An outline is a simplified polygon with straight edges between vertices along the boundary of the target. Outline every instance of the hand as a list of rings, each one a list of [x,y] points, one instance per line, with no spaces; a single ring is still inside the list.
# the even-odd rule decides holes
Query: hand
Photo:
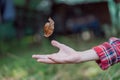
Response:
[[[53,64],[58,64],[73,63],[79,63],[81,61],[80,56],[77,52],[78,51],[76,51],[69,47],[54,40],[50,42],[52,43],[51,44],[56,47],[59,48],[59,51],[56,53],[45,55],[32,55],[33,58],[37,59],[38,62],[46,63]]]

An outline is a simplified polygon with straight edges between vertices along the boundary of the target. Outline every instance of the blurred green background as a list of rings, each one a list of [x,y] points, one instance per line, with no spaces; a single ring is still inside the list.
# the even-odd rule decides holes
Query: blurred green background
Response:
[[[3,16],[2,18],[3,14],[2,8],[4,7],[1,7],[0,20],[0,80],[120,80],[119,68],[120,64],[117,64],[104,71],[99,68],[95,61],[88,62],[77,64],[65,64],[53,65],[49,64],[37,63],[32,57],[33,54],[50,54],[58,51],[59,50],[50,45],[52,44],[49,42],[53,39],[57,39],[56,40],[69,46],[76,50],[81,51],[83,51],[89,49],[102,43],[109,40],[108,39],[113,36],[118,37],[119,37],[120,23],[120,15],[119,17],[120,7],[119,0],[12,0],[10,1],[13,1],[14,16],[16,16],[6,20]],[[99,30],[86,29],[87,20],[83,20],[86,16],[87,15],[91,15],[91,14],[95,16],[99,21],[99,26],[103,33],[96,35]],[[55,30],[53,35],[49,38],[45,38],[43,35],[43,27],[45,23],[49,17],[52,17],[55,22]],[[78,31],[75,30],[80,28],[74,28],[76,29],[69,27],[71,23],[67,24],[68,20],[73,18],[72,16],[76,17],[77,14],[77,17],[82,16],[81,20],[86,24],[82,25],[86,28]],[[88,24],[93,26],[94,24],[90,23],[92,24]],[[8,4],[9,2],[10,0],[8,0]],[[75,13],[71,12],[75,11]],[[58,17],[54,16],[57,15]],[[93,28],[95,27],[90,27]]]

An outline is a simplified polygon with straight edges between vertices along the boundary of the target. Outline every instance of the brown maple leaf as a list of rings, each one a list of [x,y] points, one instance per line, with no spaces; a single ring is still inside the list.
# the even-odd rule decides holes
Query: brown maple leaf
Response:
[[[44,26],[44,36],[47,37],[51,36],[53,34],[54,30],[54,21],[50,18],[47,20],[50,22],[46,22]]]

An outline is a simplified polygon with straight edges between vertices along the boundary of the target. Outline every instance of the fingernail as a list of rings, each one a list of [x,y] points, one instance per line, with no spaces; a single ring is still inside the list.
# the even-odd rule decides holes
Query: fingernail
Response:
[[[32,55],[32,58],[36,57],[36,55]]]
[[[54,40],[52,40],[51,43],[54,43]]]

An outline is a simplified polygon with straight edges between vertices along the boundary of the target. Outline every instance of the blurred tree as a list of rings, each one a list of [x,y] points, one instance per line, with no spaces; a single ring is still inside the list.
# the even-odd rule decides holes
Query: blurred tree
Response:
[[[120,10],[120,6],[118,2],[115,2],[115,0],[108,0],[109,12],[110,10],[112,24],[112,35],[117,35],[119,33],[120,27],[119,28],[120,24],[120,14],[119,16]]]
[[[22,6],[25,5],[25,0],[14,0],[14,4],[18,6]]]
[[[99,2],[108,1],[106,0],[54,0],[58,3],[64,3],[72,5],[77,4],[84,3],[88,3]]]
[[[0,25],[2,22],[2,18],[1,13],[0,11]],[[1,8],[0,10],[1,11]]]

